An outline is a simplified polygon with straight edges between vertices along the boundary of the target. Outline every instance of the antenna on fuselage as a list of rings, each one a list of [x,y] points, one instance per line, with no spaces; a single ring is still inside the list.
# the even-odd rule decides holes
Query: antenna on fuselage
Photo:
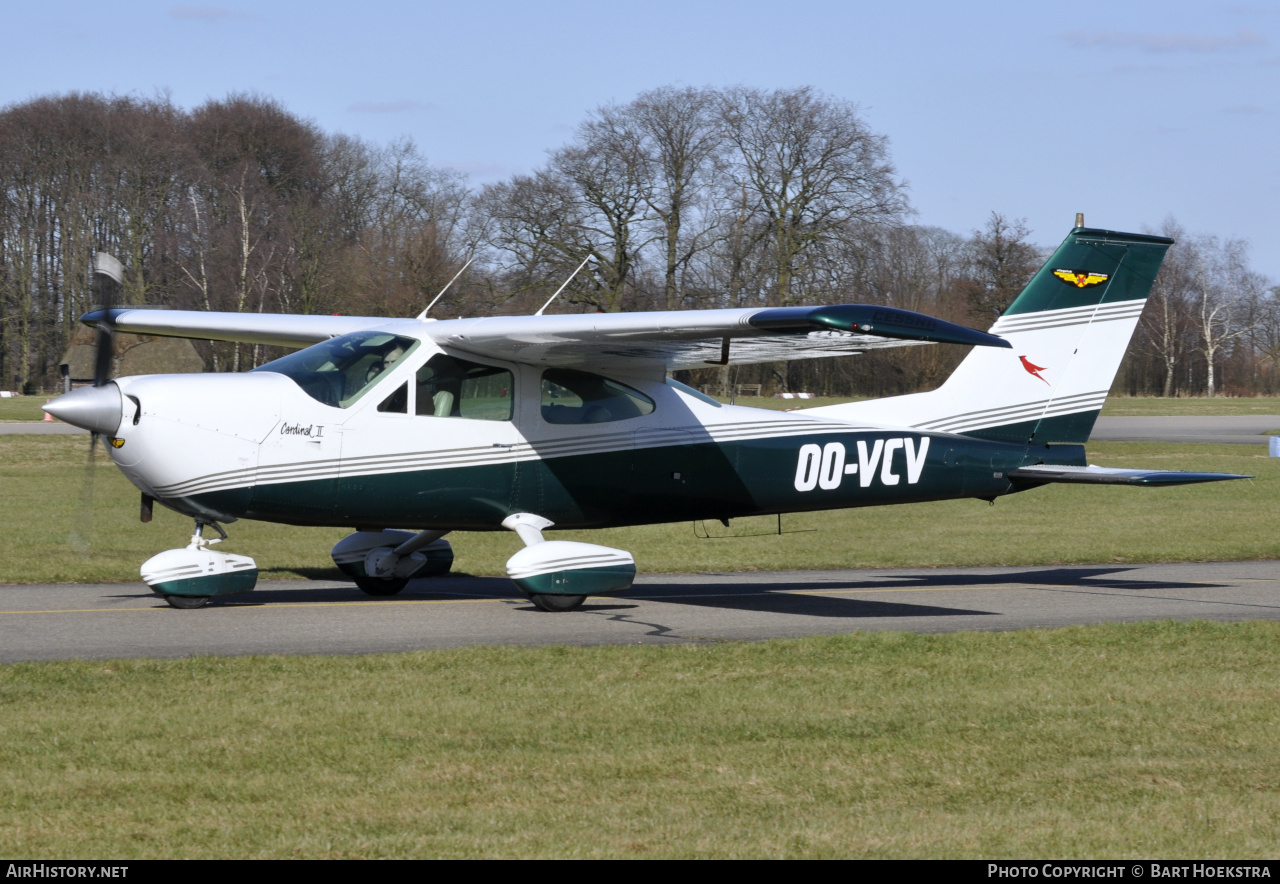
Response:
[[[534,315],[538,316],[543,315],[543,313],[567,286],[577,274],[588,262],[591,256],[589,254],[578,266],[569,277],[542,307]]]
[[[439,293],[416,318],[420,320],[425,320],[428,316],[429,310],[436,304],[445,293],[475,259],[474,254],[446,285]]]

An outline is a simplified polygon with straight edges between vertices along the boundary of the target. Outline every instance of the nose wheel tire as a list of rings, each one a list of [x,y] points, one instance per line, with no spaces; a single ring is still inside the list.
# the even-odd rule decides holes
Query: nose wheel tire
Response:
[[[534,605],[545,612],[564,612],[574,610],[581,606],[588,596],[582,595],[540,594],[531,594],[530,598]]]
[[[191,596],[165,595],[164,599],[171,607],[184,610],[201,608],[207,604],[209,600],[209,596]]]
[[[385,579],[366,577],[354,577],[357,586],[365,593],[372,596],[393,596],[403,590],[409,581],[405,579]]]

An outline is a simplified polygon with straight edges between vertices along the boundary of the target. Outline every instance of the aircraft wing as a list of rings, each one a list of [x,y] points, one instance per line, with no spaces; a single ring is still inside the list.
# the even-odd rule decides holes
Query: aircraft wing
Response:
[[[1010,347],[1002,338],[911,311],[863,305],[833,305],[818,307],[701,310],[633,313],[498,317],[439,321],[427,329],[433,340],[444,347],[476,355],[540,365],[608,370],[669,370],[853,354],[870,349],[924,343],[951,343],[1000,347]]]
[[[238,313],[124,308],[88,313],[81,320],[90,326],[107,319],[116,330],[131,333],[300,347],[366,328],[410,324],[442,346],[480,356],[540,365],[617,370],[670,370],[729,364],[740,364],[852,354],[872,349],[924,343],[950,343],[1009,348],[1002,338],[915,312],[867,305],[805,307],[497,317],[433,321],[352,316]]]
[[[386,324],[388,320],[375,317],[243,313],[116,308],[109,311],[97,310],[80,317],[82,322],[91,326],[107,319],[114,330],[129,333],[298,347],[308,346],[343,334]]]
[[[1017,468],[1007,473],[1010,479],[1038,484],[1059,483],[1164,486],[1190,484],[1235,479],[1252,478],[1252,476],[1234,474],[1109,468],[1094,466],[1073,466],[1034,465]]]

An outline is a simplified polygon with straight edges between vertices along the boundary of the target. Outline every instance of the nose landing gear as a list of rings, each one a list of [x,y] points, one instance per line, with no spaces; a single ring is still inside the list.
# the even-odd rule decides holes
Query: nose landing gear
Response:
[[[191,540],[186,548],[165,551],[149,559],[141,568],[142,579],[171,606],[180,609],[202,608],[211,597],[246,592],[254,589],[258,575],[257,563],[250,557],[210,551],[207,547],[227,539],[227,534],[216,522],[197,520]],[[205,525],[212,526],[221,537],[210,540],[203,537]]]

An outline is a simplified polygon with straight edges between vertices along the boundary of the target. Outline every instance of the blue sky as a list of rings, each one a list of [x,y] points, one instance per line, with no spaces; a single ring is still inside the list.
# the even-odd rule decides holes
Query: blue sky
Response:
[[[1027,221],[1038,244],[1055,245],[1081,210],[1090,225],[1140,231],[1173,216],[1191,232],[1249,239],[1254,267],[1280,281],[1280,2],[1212,3],[1127,2],[1005,3],[714,2],[654,0],[616,7],[598,2],[518,3],[473,1],[467,4],[360,2],[174,4],[119,1],[111,4],[75,2],[17,5],[6,11],[6,45],[0,56],[0,105],[73,90],[149,95],[164,91],[186,108],[237,90],[267,94],[328,131],[342,131],[379,142],[410,135],[434,164],[455,167],[479,183],[534,169],[592,108],[662,85],[810,86],[860,105],[870,128],[889,137],[895,166],[909,184],[917,222],[967,232],[982,225],[992,210]]]

